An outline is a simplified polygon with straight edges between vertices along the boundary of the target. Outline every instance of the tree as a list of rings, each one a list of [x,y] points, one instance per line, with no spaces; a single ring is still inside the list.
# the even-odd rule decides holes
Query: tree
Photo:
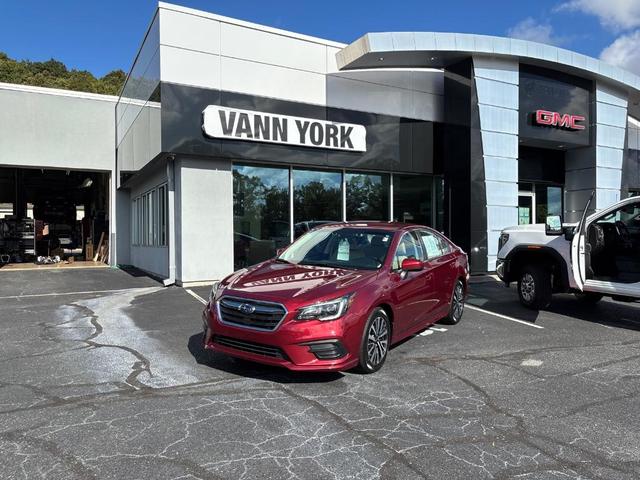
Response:
[[[0,82],[47,87],[104,94],[118,95],[127,75],[121,70],[114,70],[99,79],[89,72],[73,69],[69,70],[63,62],[53,59],[42,62],[34,62],[27,60],[18,61],[9,57],[6,53],[0,51]]]

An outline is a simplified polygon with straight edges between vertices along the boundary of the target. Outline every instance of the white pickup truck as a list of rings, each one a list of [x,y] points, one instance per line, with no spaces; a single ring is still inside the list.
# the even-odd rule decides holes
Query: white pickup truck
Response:
[[[616,300],[630,302],[640,300],[640,197],[628,198],[587,217],[586,213],[593,199],[592,195],[584,210],[581,220],[577,225],[563,225],[560,216],[549,216],[546,224],[523,225],[507,228],[501,232],[496,268],[498,276],[508,285],[512,282],[517,282],[518,292],[521,303],[528,308],[543,309],[550,305],[553,293],[572,292],[583,301],[595,303],[607,295]]]

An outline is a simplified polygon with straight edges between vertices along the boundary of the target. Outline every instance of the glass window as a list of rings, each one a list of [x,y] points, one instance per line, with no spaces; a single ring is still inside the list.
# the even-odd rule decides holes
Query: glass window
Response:
[[[535,187],[536,209],[536,223],[546,223],[547,216],[556,215],[562,215],[563,211],[563,203],[562,201],[563,191],[562,187],[556,186],[550,186],[542,184],[536,184]]]
[[[293,177],[294,197],[294,239],[315,227],[326,223],[342,221],[342,176],[341,172],[294,169],[292,173]]]
[[[275,256],[276,250],[290,244],[289,191],[289,169],[285,168],[238,165],[234,165],[233,170],[234,228],[234,265],[236,269],[255,264]]]
[[[527,195],[518,195],[518,225],[527,225],[533,223],[532,215],[533,203],[533,198],[531,194]]]
[[[389,221],[389,174],[381,174],[346,173],[346,217],[348,221],[367,220]]]
[[[421,241],[426,257],[424,260],[428,260],[436,258],[449,253],[450,249],[448,242],[439,236],[431,232],[425,230],[419,232]]]
[[[394,220],[406,223],[415,223],[429,226],[433,225],[433,207],[432,203],[433,197],[433,177],[429,176],[418,176],[394,175],[393,182]]]
[[[398,245],[394,258],[392,267],[395,271],[400,269],[404,260],[410,258],[422,259],[422,251],[416,237],[411,233],[405,233]]]
[[[598,223],[622,223],[626,227],[633,227],[634,232],[640,229],[640,203],[631,203],[615,210],[609,213],[597,220]]]
[[[379,269],[384,262],[393,234],[387,231],[382,230],[340,227],[328,227],[313,231],[296,242],[281,255],[278,260],[284,262],[302,265],[314,265],[339,268],[368,269]]]
[[[444,178],[440,176],[441,177],[435,177],[434,186],[435,184],[435,196],[434,194],[436,205],[436,216],[434,228],[439,231],[444,231]]]

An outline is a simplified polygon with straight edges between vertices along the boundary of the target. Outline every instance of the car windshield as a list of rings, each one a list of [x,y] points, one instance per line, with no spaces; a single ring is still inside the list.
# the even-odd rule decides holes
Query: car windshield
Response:
[[[394,233],[383,230],[343,227],[341,228],[323,228],[309,232],[295,242],[284,252],[279,256],[277,260],[294,264],[322,266],[337,268],[374,270],[380,268],[384,262]]]

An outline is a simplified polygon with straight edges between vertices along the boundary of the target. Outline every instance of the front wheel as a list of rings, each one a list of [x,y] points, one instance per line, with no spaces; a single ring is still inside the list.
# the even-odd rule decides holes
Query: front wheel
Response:
[[[454,325],[458,323],[461,319],[464,311],[464,299],[465,295],[463,282],[460,280],[458,280],[455,285],[452,294],[449,313],[445,318],[441,320],[441,323],[450,325]]]
[[[537,265],[527,265],[522,268],[518,282],[518,292],[520,301],[525,307],[536,310],[544,309],[550,305],[552,296],[551,273],[546,269]]]
[[[365,326],[361,345],[359,365],[359,370],[363,373],[372,373],[378,371],[383,365],[386,359],[388,353],[391,337],[391,327],[388,315],[383,308],[377,307],[371,314]]]

